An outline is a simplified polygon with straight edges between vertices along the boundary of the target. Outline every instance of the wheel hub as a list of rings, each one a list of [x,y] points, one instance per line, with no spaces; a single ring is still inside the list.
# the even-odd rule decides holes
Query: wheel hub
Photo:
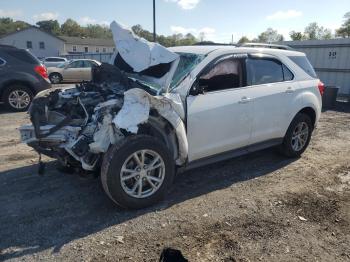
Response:
[[[29,105],[30,101],[30,97],[28,93],[24,91],[20,90],[13,90],[9,95],[9,104],[13,107],[17,109],[21,109],[25,108]]]
[[[134,153],[129,156],[124,163],[121,170],[120,175],[121,184],[124,192],[130,196],[137,198],[145,198],[150,196],[154,194],[161,186],[164,180],[165,172],[165,165],[163,160],[161,156],[156,152],[152,150],[141,150]]]

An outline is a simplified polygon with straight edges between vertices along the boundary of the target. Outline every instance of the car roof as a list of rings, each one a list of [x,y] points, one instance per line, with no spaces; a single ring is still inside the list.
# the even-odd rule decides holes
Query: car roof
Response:
[[[61,57],[55,57],[51,56],[49,57],[45,57],[45,59],[52,58],[65,59],[67,58]]]
[[[92,59],[72,59],[69,61],[92,61],[100,63],[99,61]]]
[[[201,55],[206,55],[213,52],[218,52],[223,54],[228,53],[254,53],[279,54],[283,54],[289,56],[304,56],[305,54],[301,52],[292,50],[287,50],[270,48],[260,47],[243,47],[227,46],[223,46],[216,45],[212,46],[184,46],[172,47],[168,49],[174,52],[185,53],[193,53]]]

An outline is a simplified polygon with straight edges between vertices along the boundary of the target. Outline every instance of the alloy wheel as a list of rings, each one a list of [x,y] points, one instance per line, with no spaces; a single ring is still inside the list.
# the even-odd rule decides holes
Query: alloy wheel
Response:
[[[309,128],[306,122],[300,122],[295,128],[293,132],[292,139],[291,141],[293,150],[297,152],[303,149],[307,142],[309,134]]]
[[[164,162],[162,158],[156,151],[150,150],[144,149],[146,150],[140,150],[130,155],[126,160],[123,165],[121,169],[120,175],[120,179],[122,187],[126,194],[132,197],[137,198],[145,198],[150,196],[154,194],[161,186],[164,180],[165,174],[165,166]]]
[[[25,91],[23,90],[15,90],[11,92],[8,97],[8,101],[11,106],[16,109],[24,109],[30,105],[31,99],[30,95]]]

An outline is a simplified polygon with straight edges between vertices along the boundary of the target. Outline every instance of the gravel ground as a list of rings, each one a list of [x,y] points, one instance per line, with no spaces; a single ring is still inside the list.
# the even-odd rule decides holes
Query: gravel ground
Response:
[[[179,174],[167,199],[159,205],[145,210],[129,211],[118,209],[105,195],[98,179],[91,177],[86,178],[62,173],[56,169],[58,163],[48,159],[46,176],[37,176],[37,155],[28,147],[19,143],[17,127],[29,121],[26,113],[8,113],[0,109],[0,231],[0,260],[29,261],[45,260],[68,261],[157,261],[164,246],[179,249],[191,261],[350,261],[350,105],[338,105],[337,110],[324,112],[310,145],[302,158],[292,160],[281,157],[271,149]]]

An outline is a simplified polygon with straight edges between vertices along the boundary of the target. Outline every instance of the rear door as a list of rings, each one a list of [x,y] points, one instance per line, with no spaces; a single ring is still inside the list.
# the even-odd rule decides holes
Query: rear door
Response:
[[[187,126],[189,149],[189,161],[200,159],[247,146],[251,135],[253,107],[251,97],[252,93],[249,88],[244,87],[243,71],[244,60],[235,58],[231,56],[219,60],[211,66],[208,71],[198,77],[196,82],[192,88],[190,94],[187,99]]]
[[[92,76],[91,69],[94,64],[95,66],[95,63],[91,61],[87,60],[85,60],[84,63],[84,67],[82,73],[82,80],[89,81],[91,80]]]
[[[78,60],[70,63],[62,72],[63,77],[64,81],[79,81],[83,79],[84,60]]]
[[[266,141],[275,139],[282,138],[289,124],[291,111],[292,104],[296,89],[298,88],[297,83],[293,82],[293,73],[275,57],[265,56],[260,54],[251,56],[246,60],[247,76],[247,84],[253,92],[252,91],[251,97],[254,101],[253,111],[252,134],[250,142],[251,144],[255,144]]]

